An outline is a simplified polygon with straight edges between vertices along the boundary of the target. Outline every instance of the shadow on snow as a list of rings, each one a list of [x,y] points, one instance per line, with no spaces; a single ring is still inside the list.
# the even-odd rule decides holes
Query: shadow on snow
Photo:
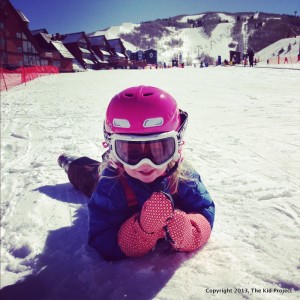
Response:
[[[87,245],[87,235],[88,221],[87,198],[74,189],[70,183],[53,185],[41,186],[38,191],[56,200],[72,204],[82,204],[76,211],[72,225],[55,230],[49,232],[43,252],[38,258],[33,274],[14,284],[3,288],[0,292],[1,299],[14,299],[47,300],[60,299],[64,300],[73,299],[107,299],[152,299],[164,288],[182,262],[190,258],[192,254],[174,253],[167,252],[167,245],[163,242],[158,245],[157,249],[144,257],[133,259],[126,259],[112,262],[106,261]]]

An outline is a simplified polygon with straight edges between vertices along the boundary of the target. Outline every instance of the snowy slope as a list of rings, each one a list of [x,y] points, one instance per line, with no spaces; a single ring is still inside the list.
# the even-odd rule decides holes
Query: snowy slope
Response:
[[[300,299],[299,255],[300,251],[300,171],[300,97],[300,72],[291,70],[211,67],[207,68],[95,71],[72,74],[62,74],[40,78],[1,94],[1,295],[3,299],[83,299],[133,299],[182,300],[191,299]],[[189,123],[186,138],[185,157],[193,162],[216,204],[216,221],[211,238],[204,248],[191,254],[177,253],[165,253],[165,244],[144,258],[128,259],[113,263],[105,261],[86,245],[87,227],[87,200],[69,184],[66,175],[57,165],[56,160],[59,154],[66,151],[76,155],[87,155],[97,159],[101,155],[102,126],[105,110],[110,98],[121,89],[137,84],[147,84],[161,87],[175,96],[181,108],[189,112]],[[271,289],[269,294],[262,289]]]
[[[119,38],[120,34],[125,34],[131,32],[136,28],[140,26],[139,24],[128,23],[124,23],[120,26],[114,26],[110,27],[106,30],[99,30],[89,35],[91,36],[95,36],[106,35],[104,36],[108,39],[112,39]],[[130,43],[126,41],[122,40],[122,41],[124,45],[127,50],[136,51],[137,51],[136,46],[135,46]]]
[[[221,56],[222,61],[229,60],[229,51],[234,50],[242,52],[247,52],[248,48],[248,40],[252,33],[248,28],[248,21],[249,17],[245,16],[241,29],[241,48],[237,49],[237,42],[234,42],[232,36],[232,29],[236,22],[236,18],[225,13],[217,13],[219,18],[228,23],[219,23],[208,38],[202,27],[177,29],[173,27],[166,27],[171,32],[165,35],[157,41],[156,49],[158,52],[158,61],[170,63],[173,58],[179,58],[181,54],[182,59],[186,64],[195,63],[199,63],[198,55],[205,54],[217,60],[217,56]],[[260,51],[257,56],[263,63],[268,59],[277,58],[278,51],[283,47],[285,50],[282,56],[287,55],[293,58],[294,63],[299,52],[300,36],[293,38],[289,38],[279,41]],[[124,23],[120,26],[113,26],[103,31],[97,31],[92,34],[93,36],[102,35],[106,35],[107,39],[117,38],[123,33],[131,33],[140,26],[140,24]],[[176,21],[180,23],[187,23],[188,19],[193,20],[201,19],[205,14],[193,15],[184,16]],[[133,44],[124,41],[124,45],[128,50],[135,51],[139,50]],[[173,40],[182,41],[182,45],[175,47],[168,44]],[[291,45],[291,51],[286,52],[289,42]],[[253,17],[257,19],[260,13],[256,13]],[[229,47],[230,44],[236,44],[235,48]]]
[[[219,17],[224,20],[228,20],[228,23],[222,23],[218,24],[210,37],[209,37],[203,32],[203,28],[188,28],[179,30],[172,27],[166,27],[172,34],[165,35],[158,41],[156,49],[158,52],[158,60],[161,61],[170,62],[173,57],[177,57],[181,53],[184,61],[196,59],[200,53],[204,53],[216,58],[220,55],[225,59],[225,58],[229,59],[229,50],[233,50],[228,47],[228,45],[232,40],[231,33],[231,29],[235,23],[235,19],[228,15],[219,12]],[[129,33],[139,26],[138,24],[125,23],[120,26],[114,26],[109,28],[105,31],[97,31],[92,34],[93,36],[104,35],[109,39],[119,37],[121,33]],[[179,47],[171,47],[166,44],[173,39],[179,40],[183,40],[183,45]],[[182,17],[178,22],[187,22],[187,19],[197,19],[203,17],[204,13],[199,15],[195,15]],[[137,51],[136,47],[129,43],[127,44],[130,50]]]
[[[173,30],[171,35],[166,36],[161,39],[158,43],[157,48],[159,60],[164,61],[170,61],[174,56],[176,57],[181,52],[183,59],[186,62],[190,56],[192,60],[197,60],[197,57],[203,53],[208,54],[212,57],[216,59],[220,54],[224,59],[227,58],[228,60],[229,50],[228,44],[232,41],[231,33],[231,29],[235,21],[233,17],[226,16],[229,22],[227,23],[222,23],[218,24],[209,38],[204,32],[202,28],[188,28],[180,30]],[[169,41],[173,39],[178,39],[183,41],[183,45],[179,47],[165,47],[166,41]],[[182,21],[190,17],[185,17],[180,21]],[[223,14],[218,14],[222,17],[226,15]]]
[[[122,25],[118,26],[112,26],[110,27],[106,30],[100,30],[93,33],[90,35],[93,36],[106,35],[107,38],[110,39],[119,37],[120,34],[125,33],[129,33],[133,31],[136,28],[140,26],[139,24],[127,23],[123,23]]]
[[[290,38],[286,38],[278,41],[272,44],[260,51],[256,54],[259,59],[259,60],[264,62],[268,59],[277,59],[279,51],[284,48],[284,51],[279,55],[282,57],[288,57],[289,59],[292,57],[296,59],[296,58],[300,52],[300,36],[296,37]],[[289,48],[289,44],[291,48],[289,52]]]

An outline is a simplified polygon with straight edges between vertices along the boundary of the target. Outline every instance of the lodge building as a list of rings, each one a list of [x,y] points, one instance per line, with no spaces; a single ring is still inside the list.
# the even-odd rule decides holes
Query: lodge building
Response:
[[[148,64],[157,64],[157,52],[152,49],[145,51],[138,50],[136,54],[126,50],[124,44],[120,38],[112,39],[107,39],[104,35],[96,36],[88,36],[85,32],[81,32],[64,34],[50,34],[45,28],[29,31],[29,21],[23,13],[13,7],[9,0],[0,0],[0,68],[15,69],[19,67],[40,66],[57,66],[60,72],[70,72],[91,69],[95,70],[108,69],[144,67]]]
[[[29,20],[26,17],[21,11],[16,10],[8,0],[0,0],[0,63],[2,67],[11,68],[17,68],[21,66],[27,66],[40,65],[40,58],[41,52],[28,27]]]

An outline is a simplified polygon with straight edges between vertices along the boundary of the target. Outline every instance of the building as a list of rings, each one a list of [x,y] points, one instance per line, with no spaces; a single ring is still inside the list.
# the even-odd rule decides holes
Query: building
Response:
[[[128,50],[127,51],[127,56],[129,57],[130,63],[130,68],[135,69],[145,68],[147,64],[147,63],[144,58],[144,52],[141,50],[139,50],[135,52]]]
[[[0,62],[1,66],[10,69],[15,69],[21,66],[28,66],[41,65],[40,58],[41,51],[39,48],[28,27],[29,21],[21,11],[16,10],[8,0],[0,0]]]
[[[109,39],[108,41],[112,54],[111,63],[110,63],[113,68],[127,68],[129,65],[128,57],[126,53],[126,48],[125,48],[123,43],[120,38],[116,38],[118,39]]]
[[[144,59],[146,60],[147,64],[156,65],[157,65],[157,51],[153,49],[149,49],[149,50],[144,51]]]
[[[60,72],[67,72],[78,71],[83,70],[81,66],[79,68],[78,66],[80,65],[78,61],[75,58],[63,44],[61,41],[53,41],[51,40],[52,45],[57,49],[60,54],[60,59],[61,57],[60,64]]]
[[[127,50],[127,53],[130,59],[131,63],[131,67],[136,69],[139,68],[143,68],[148,64],[157,66],[157,51],[153,49],[143,51],[141,50],[134,52]]]
[[[94,53],[98,58],[100,69],[107,69],[110,67],[110,63],[112,59],[113,55],[111,51],[111,49],[107,39],[106,39],[105,35],[101,35],[99,36],[91,36],[90,35],[89,40],[91,44],[91,47]]]
[[[61,41],[64,45],[70,52],[80,64],[84,69],[99,69],[99,63],[92,50],[90,42],[85,32],[76,32],[78,33],[73,33],[61,35],[57,33],[57,34],[52,37],[52,40],[57,41]]]
[[[73,71],[73,63],[74,57],[64,46],[60,41],[51,41],[52,35],[45,29],[40,29],[32,31],[31,32],[38,45],[41,50],[40,57],[41,65],[57,66],[60,72],[69,72]]]
[[[241,62],[241,53],[237,51],[230,51],[230,62],[232,62],[232,64],[240,64]]]

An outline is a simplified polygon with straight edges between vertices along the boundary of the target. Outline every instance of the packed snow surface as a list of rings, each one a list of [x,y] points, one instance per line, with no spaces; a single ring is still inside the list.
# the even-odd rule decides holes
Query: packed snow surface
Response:
[[[209,67],[204,68],[92,71],[70,74],[61,74],[40,78],[1,94],[1,286],[4,299],[135,299],[300,299],[300,192],[300,74],[299,70],[239,67]],[[210,241],[200,250],[189,254],[168,252],[164,244],[142,258],[110,262],[105,261],[92,249],[87,246],[87,199],[71,186],[65,173],[57,164],[57,158],[62,152],[99,158],[102,152],[102,125],[109,100],[117,93],[127,87],[141,84],[157,86],[171,93],[178,101],[180,108],[189,112],[189,122],[186,135],[185,158],[193,162],[216,204],[216,218]]]

